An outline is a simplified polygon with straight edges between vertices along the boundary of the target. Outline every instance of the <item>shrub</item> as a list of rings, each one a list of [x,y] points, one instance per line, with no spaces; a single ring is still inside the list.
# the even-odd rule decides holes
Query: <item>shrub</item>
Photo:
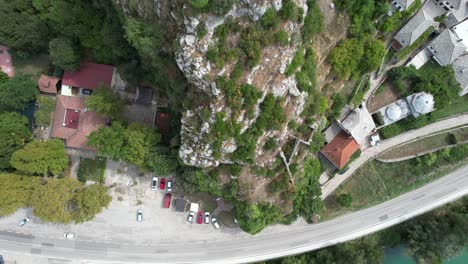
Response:
[[[204,37],[208,32],[208,31],[204,22],[200,22],[197,26],[196,30],[197,32],[197,37],[200,39]]]
[[[266,11],[263,15],[260,20],[260,24],[261,24],[263,28],[268,29],[275,28],[278,24],[279,23],[276,12],[273,8],[270,8],[266,10]]]
[[[305,42],[309,42],[312,38],[323,30],[323,14],[322,14],[320,9],[315,0],[308,0],[307,3],[308,6],[308,10],[306,16],[304,20],[304,24],[301,30],[302,37],[304,41]],[[300,11],[301,9],[300,8],[298,13],[302,13]],[[301,19],[303,15],[301,15],[299,19]]]
[[[280,11],[279,10],[281,18],[285,20],[293,20],[297,19],[296,9],[296,5],[292,1],[288,0],[290,1],[283,1],[283,5]]]
[[[242,171],[242,166],[238,164],[233,164],[228,167],[229,171],[230,174],[234,176],[240,176],[240,175]]]
[[[276,32],[274,36],[275,40],[279,45],[283,46],[287,46],[289,43],[289,37],[286,31],[282,30],[281,30],[277,32]]]
[[[270,151],[276,148],[277,146],[277,141],[273,138],[268,138],[265,143],[263,148],[268,151]]]
[[[346,194],[342,194],[337,197],[336,200],[339,205],[343,207],[350,207],[352,203],[352,196],[350,194],[344,193]]]
[[[289,76],[293,74],[296,70],[298,68],[302,66],[304,62],[304,51],[303,49],[299,49],[295,54],[293,59],[290,64],[286,67],[285,72],[286,75]]]
[[[205,8],[208,4],[209,0],[190,0],[189,3],[194,7],[200,9]]]
[[[232,7],[240,1],[238,0],[209,0],[209,4],[208,7],[210,11],[211,12],[215,14],[220,16],[224,15],[229,12]]]

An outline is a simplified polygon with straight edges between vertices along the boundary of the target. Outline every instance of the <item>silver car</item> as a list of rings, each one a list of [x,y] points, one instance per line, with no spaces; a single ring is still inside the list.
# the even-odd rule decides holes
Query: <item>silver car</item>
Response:
[[[18,226],[19,225],[21,228],[23,226],[31,220],[27,217],[23,219],[19,222]]]
[[[216,217],[212,217],[211,220],[212,223],[215,228],[218,229],[220,228],[220,226],[218,222]]]
[[[138,209],[137,212],[137,220],[138,222],[142,222],[143,217],[143,213],[142,209]]]
[[[171,180],[167,182],[166,190],[169,192],[172,192],[172,187],[173,183]]]
[[[76,234],[74,233],[67,232],[65,233],[64,234],[64,238],[69,239],[67,240],[72,240],[76,239]]]
[[[192,223],[194,218],[194,212],[192,211],[190,211],[188,216],[187,219],[188,222]]]

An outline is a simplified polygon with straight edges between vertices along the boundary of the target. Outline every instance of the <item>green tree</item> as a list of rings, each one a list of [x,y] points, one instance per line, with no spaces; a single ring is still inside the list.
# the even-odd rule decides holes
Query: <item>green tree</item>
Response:
[[[79,189],[74,197],[73,202],[75,204],[76,208],[72,215],[73,220],[77,223],[80,223],[94,219],[95,215],[99,214],[102,210],[102,208],[107,208],[113,198],[107,193],[108,188],[102,185],[94,184],[83,189]]]
[[[0,71],[0,83],[3,83],[9,80],[9,78],[7,74],[2,71]]]
[[[255,234],[259,232],[269,225],[277,222],[282,219],[281,213],[278,207],[270,205],[258,205],[250,203],[243,201],[236,201],[235,206],[235,214],[240,226],[242,230],[251,234]]]
[[[160,139],[160,135],[156,133],[153,129],[142,125],[138,123],[133,123],[125,130],[124,135],[125,142],[122,151],[122,159],[123,159],[133,164],[139,165],[143,165],[147,156],[155,145]]]
[[[209,0],[209,5],[208,5],[210,12],[220,16],[224,15],[229,12],[229,11],[235,4],[239,3],[239,0]]]
[[[38,217],[45,221],[61,223],[70,223],[73,219],[72,214],[75,206],[73,201],[77,192],[84,186],[79,182],[70,178],[65,178],[63,179],[48,179],[45,184],[37,186],[32,194],[31,201],[34,214]]]
[[[98,130],[92,132],[88,137],[88,143],[89,145],[97,148],[98,155],[103,156],[108,156],[112,159],[116,160],[121,158],[124,141],[124,137],[125,127],[121,123],[117,122],[112,122],[111,126],[101,128]]]
[[[35,99],[35,97],[38,93],[37,84],[29,77],[22,76],[18,77],[14,77],[5,82],[0,83],[0,110],[23,110],[29,102]]]
[[[165,151],[160,148],[152,148],[146,156],[144,166],[148,169],[158,175],[164,176],[174,174],[179,166],[179,162],[176,156],[172,155],[166,151]]]
[[[208,5],[209,1],[210,0],[190,0],[189,3],[194,7],[200,9],[204,8]]]
[[[349,78],[353,74],[358,74],[360,71],[359,67],[362,58],[364,54],[364,49],[361,42],[357,39],[353,38],[351,39],[347,39],[340,42],[338,46],[332,50],[328,58],[333,70],[339,78],[345,80]]]
[[[386,52],[385,49],[383,42],[379,40],[373,38],[369,38],[365,40],[364,47],[364,52],[360,65],[360,70],[363,72],[369,72],[378,69]]]
[[[164,39],[164,35],[159,26],[154,24],[150,25],[144,22],[134,18],[129,17],[125,26],[126,37],[129,42],[139,53],[141,57],[148,57],[152,58],[156,56],[162,43]]]
[[[46,49],[50,33],[45,22],[40,18],[37,11],[32,6],[31,1],[19,0],[0,0],[0,42],[9,46],[16,51],[23,57],[38,53]]]
[[[274,28],[278,25],[279,22],[278,17],[275,10],[272,8],[270,8],[266,10],[266,11],[263,15],[260,20],[260,22],[263,28],[267,29]]]
[[[76,50],[73,44],[69,39],[63,38],[55,38],[50,41],[49,45],[50,57],[53,64],[65,70],[73,71],[77,70],[80,66],[80,56]]]
[[[17,113],[13,112],[0,114],[0,172],[11,168],[10,159],[13,153],[24,146],[28,142],[31,140],[31,133],[27,127],[28,121],[26,117]]]
[[[31,195],[36,186],[40,185],[40,178],[32,178],[28,176],[19,175],[15,174],[0,174],[0,216],[8,215],[13,213],[20,208],[29,206],[31,199]]]
[[[85,103],[87,108],[92,111],[96,111],[99,114],[119,120],[121,117],[122,108],[124,103],[120,98],[120,97],[113,92],[112,89],[106,87],[100,86],[86,99]]]
[[[315,0],[308,0],[307,3],[308,8],[306,16],[304,20],[304,24],[302,28],[301,29],[301,34],[304,41],[305,42],[310,42],[313,37],[323,31],[323,15],[320,9]]]
[[[27,144],[24,148],[20,149],[13,153],[10,164],[19,171],[31,174],[47,176],[50,175],[58,175],[68,167],[68,161],[62,141],[54,139],[42,142],[38,141],[34,141]]]

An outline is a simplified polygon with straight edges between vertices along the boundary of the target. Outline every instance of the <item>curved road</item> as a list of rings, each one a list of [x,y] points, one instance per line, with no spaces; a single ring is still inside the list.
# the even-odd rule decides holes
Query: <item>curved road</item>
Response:
[[[68,241],[61,239],[40,238],[33,235],[22,234],[0,231],[0,250],[37,256],[74,260],[82,260],[78,263],[240,263],[253,262],[310,251],[359,237],[391,226],[450,202],[468,194],[468,165],[459,170],[416,190],[374,207],[360,211],[329,221],[314,225],[302,226],[298,225],[284,226],[284,231],[277,233],[268,232],[268,229],[258,235],[245,238],[220,241],[200,241],[196,243],[183,243],[177,244],[171,243],[152,245],[124,245],[84,241]]]
[[[361,155],[349,165],[349,169],[341,175],[334,177],[322,185],[322,200],[329,196],[332,192],[348,179],[358,169],[367,162],[373,159],[378,155],[396,146],[421,138],[431,135],[438,132],[447,130],[467,124],[468,124],[468,114],[462,114],[457,116],[441,120],[418,129],[411,130],[391,138],[382,141],[380,145],[375,147],[370,147],[362,151]]]

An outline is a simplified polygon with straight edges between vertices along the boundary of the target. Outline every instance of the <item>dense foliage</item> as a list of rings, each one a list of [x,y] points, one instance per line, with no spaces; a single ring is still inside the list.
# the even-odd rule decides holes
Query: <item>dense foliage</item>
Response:
[[[94,90],[92,94],[88,96],[85,102],[87,108],[91,111],[96,111],[97,113],[107,117],[110,117],[114,119],[119,119],[121,115],[122,108],[124,103],[117,94],[114,93],[110,88],[101,86]]]
[[[16,151],[21,148],[31,140],[32,135],[27,126],[28,125],[28,121],[26,117],[14,112],[0,114],[0,171],[4,171],[11,168],[10,161],[12,154]]]
[[[0,184],[0,216],[8,215],[14,213],[18,209],[24,207],[29,206],[31,198],[31,194],[34,189],[40,184],[40,178],[20,175],[14,174],[0,174],[0,182],[3,184]]]
[[[35,99],[35,97],[38,93],[37,84],[29,77],[21,76],[11,78],[6,81],[0,83],[0,110],[9,110],[13,111],[18,110],[22,110],[26,107],[29,102]]]
[[[38,175],[42,175],[46,177],[50,175],[57,175],[64,171],[68,166],[68,161],[62,141],[55,139],[41,142],[39,141],[33,141],[24,146],[24,148],[18,150],[12,154],[10,164],[19,171],[29,174]]]

